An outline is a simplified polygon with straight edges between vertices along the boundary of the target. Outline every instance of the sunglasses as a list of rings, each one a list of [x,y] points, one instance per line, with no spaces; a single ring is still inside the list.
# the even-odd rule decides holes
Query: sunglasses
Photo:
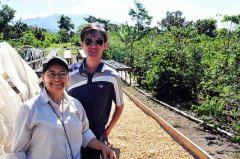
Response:
[[[49,78],[53,79],[57,77],[60,79],[64,79],[68,74],[67,72],[57,72],[59,73],[53,72],[46,72],[46,74]]]
[[[104,40],[102,39],[96,39],[94,43],[100,46],[102,46],[104,42]],[[85,40],[84,38],[84,43],[88,46],[92,44],[93,42],[93,40],[91,39],[86,38]]]

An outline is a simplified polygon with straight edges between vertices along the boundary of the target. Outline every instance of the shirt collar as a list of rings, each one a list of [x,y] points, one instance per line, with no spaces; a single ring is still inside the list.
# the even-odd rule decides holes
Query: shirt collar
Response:
[[[49,101],[53,106],[57,106],[56,105],[52,100],[50,96],[48,94],[45,88],[45,87],[41,89],[40,94],[40,103],[43,104],[47,104]],[[66,91],[64,91],[64,103],[67,104],[70,102],[72,101],[70,100]]]
[[[87,74],[86,69],[86,59],[86,58],[82,60],[84,61],[82,61],[80,66],[79,69],[79,73],[82,73],[80,74],[85,73]],[[104,63],[101,59],[101,61],[97,68],[95,72],[104,72],[104,66],[103,68],[104,64]]]
[[[47,93],[45,87],[41,89],[40,94],[40,100],[41,104],[45,104],[49,102],[50,100],[49,101],[50,98]]]

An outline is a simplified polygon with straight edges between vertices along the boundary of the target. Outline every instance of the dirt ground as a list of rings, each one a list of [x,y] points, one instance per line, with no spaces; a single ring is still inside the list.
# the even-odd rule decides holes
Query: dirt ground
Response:
[[[174,127],[179,131],[204,150],[214,158],[217,159],[239,159],[240,157],[240,144],[234,143],[232,142],[228,139],[215,132],[205,129],[200,125],[182,116],[177,113],[173,112],[161,105],[155,102],[154,102],[138,91],[132,87],[130,87],[124,86],[124,89],[129,92],[135,97],[147,106],[166,121]],[[155,139],[159,142],[163,141]],[[155,133],[156,136],[159,133]]]

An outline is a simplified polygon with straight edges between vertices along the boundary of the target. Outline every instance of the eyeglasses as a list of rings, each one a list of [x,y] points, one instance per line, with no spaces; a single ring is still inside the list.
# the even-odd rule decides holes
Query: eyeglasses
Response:
[[[86,38],[85,40],[84,38],[84,43],[88,46],[92,44],[93,42],[93,40],[88,38]],[[97,39],[95,40],[95,44],[96,44],[100,46],[102,46],[104,42],[104,40],[102,39]]]
[[[64,79],[68,74],[67,72],[58,72],[60,73],[52,72],[46,72],[46,74],[49,78],[53,79],[57,77],[60,79]]]

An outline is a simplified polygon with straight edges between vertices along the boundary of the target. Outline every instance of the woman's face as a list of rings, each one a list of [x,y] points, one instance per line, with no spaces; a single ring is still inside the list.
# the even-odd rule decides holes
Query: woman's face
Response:
[[[46,88],[49,93],[63,93],[68,84],[69,78],[68,72],[66,70],[64,66],[57,64],[53,64],[48,67],[48,68],[42,76],[42,79]]]

